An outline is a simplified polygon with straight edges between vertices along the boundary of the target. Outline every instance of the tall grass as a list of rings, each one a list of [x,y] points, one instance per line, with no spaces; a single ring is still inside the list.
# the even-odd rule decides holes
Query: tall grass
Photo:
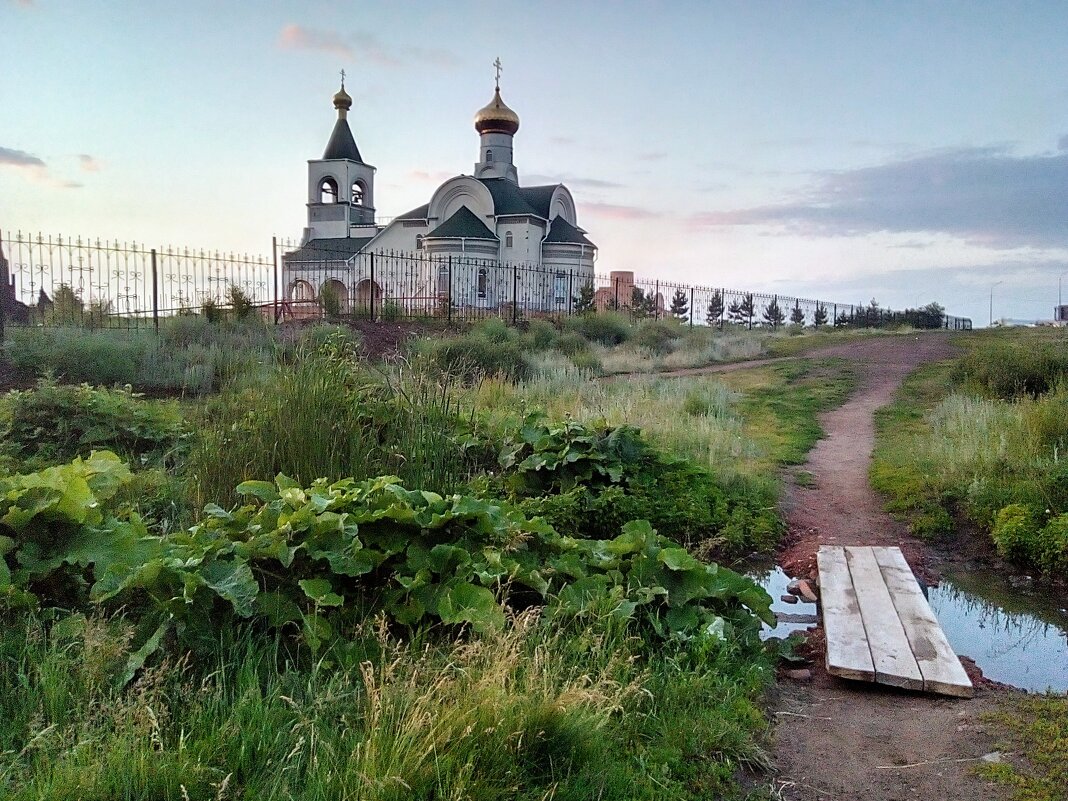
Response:
[[[322,801],[345,798],[389,801],[406,799],[685,799],[701,786],[701,796],[720,797],[732,789],[739,768],[767,766],[757,740],[767,726],[754,702],[771,675],[767,662],[723,643],[668,659],[645,660],[642,645],[617,628],[552,632],[530,611],[505,630],[482,639],[435,645],[399,642],[372,623],[353,633],[350,644],[302,668],[279,642],[245,630],[221,634],[216,662],[198,666],[179,656],[145,672],[127,691],[115,689],[114,674],[129,650],[131,631],[118,621],[73,617],[51,626],[31,617],[5,630],[0,641],[0,795],[13,801],[28,799],[236,799]]]
[[[79,327],[13,328],[5,349],[13,365],[24,374],[36,376],[51,374],[66,382],[102,385],[129,384],[140,391],[181,393],[201,395],[216,391],[233,378],[274,360],[276,351],[273,332],[258,321],[210,324],[202,316],[175,317],[162,322],[159,337],[152,330],[91,330]]]
[[[195,504],[236,502],[233,488],[244,479],[270,480],[280,472],[306,485],[316,479],[367,478],[380,475],[398,475],[406,485],[441,492],[457,491],[472,474],[478,454],[466,452],[455,439],[462,416],[450,378],[408,364],[392,374],[378,373],[355,362],[351,350],[340,354],[304,353],[291,365],[278,365],[257,375],[254,379],[208,400],[201,413],[187,468]]]

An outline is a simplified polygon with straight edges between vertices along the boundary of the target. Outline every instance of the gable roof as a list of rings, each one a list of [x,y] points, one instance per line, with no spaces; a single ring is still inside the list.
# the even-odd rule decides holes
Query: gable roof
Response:
[[[351,130],[346,119],[339,118],[336,122],[323,156],[323,160],[346,159],[363,163]]]
[[[427,234],[427,238],[467,238],[499,241],[498,237],[466,206],[461,206],[455,213],[433,230]]]
[[[561,216],[557,216],[551,221],[549,233],[542,242],[549,243],[568,243],[579,244],[596,247],[584,234],[582,230],[573,225]]]
[[[345,261],[361,251],[374,237],[364,237],[358,238],[346,237],[344,238],[318,238],[310,240],[295,250],[283,255],[283,261],[288,263],[301,262]]]
[[[551,197],[559,184],[528,187],[521,187],[509,179],[503,178],[478,179],[489,190],[494,202],[495,215],[533,215],[548,220]]]
[[[429,208],[429,204],[426,204],[411,210],[394,218],[398,220],[426,220]]]

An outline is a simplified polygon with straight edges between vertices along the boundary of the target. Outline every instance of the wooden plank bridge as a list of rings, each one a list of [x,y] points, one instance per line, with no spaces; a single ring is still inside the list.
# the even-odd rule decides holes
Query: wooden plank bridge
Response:
[[[904,688],[971,698],[975,689],[948,641],[899,548],[859,546],[853,547],[821,546],[818,555],[822,611],[827,644],[826,667],[832,675]]]

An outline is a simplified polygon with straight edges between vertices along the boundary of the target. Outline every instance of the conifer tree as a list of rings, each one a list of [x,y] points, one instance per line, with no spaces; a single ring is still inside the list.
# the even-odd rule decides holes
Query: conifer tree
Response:
[[[795,300],[795,305],[791,313],[790,318],[791,323],[798,325],[803,325],[805,320],[805,315],[800,306],[799,300]]]
[[[706,323],[710,326],[721,324],[724,310],[723,298],[721,292],[717,289],[708,304],[706,311]]]
[[[680,320],[685,320],[689,312],[689,304],[687,295],[681,287],[676,289],[672,297],[670,308],[671,314]]]
[[[587,282],[580,287],[578,295],[574,296],[572,308],[573,312],[577,314],[582,314],[594,311],[595,305],[595,290],[592,282]]]
[[[785,322],[785,314],[778,303],[777,296],[775,296],[770,303],[765,306],[762,315],[765,325],[769,325],[776,329]]]
[[[740,309],[743,314],[749,330],[752,330],[753,324],[753,319],[755,311],[754,298],[752,293],[746,293],[743,298],[740,304]]]
[[[813,317],[813,325],[817,328],[828,323],[828,312],[825,304],[817,302],[817,305]]]

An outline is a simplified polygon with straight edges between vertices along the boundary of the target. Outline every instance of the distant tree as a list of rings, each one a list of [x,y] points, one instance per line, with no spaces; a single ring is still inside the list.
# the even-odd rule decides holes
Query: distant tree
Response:
[[[755,311],[754,298],[752,293],[745,293],[740,304],[740,309],[746,320],[749,330],[752,330],[753,324],[753,319]]]
[[[595,307],[595,290],[592,282],[587,282],[581,286],[577,295],[573,297],[572,309],[575,314],[584,314],[594,311]]]
[[[645,293],[640,287],[634,286],[631,291],[631,301],[630,305],[633,315],[638,319],[642,319],[649,316],[648,309],[649,305]]]
[[[50,321],[56,323],[81,323],[85,305],[72,287],[66,284],[61,284],[55,289],[49,316]]]
[[[917,318],[916,327],[932,329],[942,327],[945,319],[945,308],[937,302],[931,302],[917,311]]]
[[[813,317],[813,324],[817,329],[819,326],[827,324],[828,320],[828,312],[825,304],[817,302],[816,308]]]
[[[217,299],[212,296],[206,296],[201,303],[201,313],[209,323],[214,324],[221,322],[223,318],[223,312]]]
[[[849,315],[848,316],[844,310],[839,313],[834,322],[834,328],[844,328],[849,326],[851,322]]]
[[[689,303],[687,293],[681,288],[677,288],[672,297],[670,308],[671,314],[680,320],[684,320],[688,317],[689,309]]]
[[[337,287],[335,281],[329,281],[325,283],[320,292],[320,304],[326,317],[332,320],[336,320],[341,316],[342,310],[342,300],[341,293]]]
[[[255,305],[253,299],[239,286],[231,281],[227,288],[227,305],[229,305],[235,319],[242,320],[249,318],[255,311]]]
[[[765,325],[769,325],[775,329],[784,323],[786,318],[784,313],[775,295],[770,303],[765,306],[762,314],[763,320]]]
[[[721,324],[724,311],[723,297],[721,292],[717,289],[708,304],[706,311],[706,323],[710,326]]]
[[[797,325],[803,325],[805,321],[805,314],[800,305],[799,300],[795,300],[795,306],[791,312],[790,319],[791,323]]]
[[[744,312],[740,303],[737,299],[732,299],[727,309],[727,316],[730,323],[737,325],[745,325],[747,318],[746,313]]]

